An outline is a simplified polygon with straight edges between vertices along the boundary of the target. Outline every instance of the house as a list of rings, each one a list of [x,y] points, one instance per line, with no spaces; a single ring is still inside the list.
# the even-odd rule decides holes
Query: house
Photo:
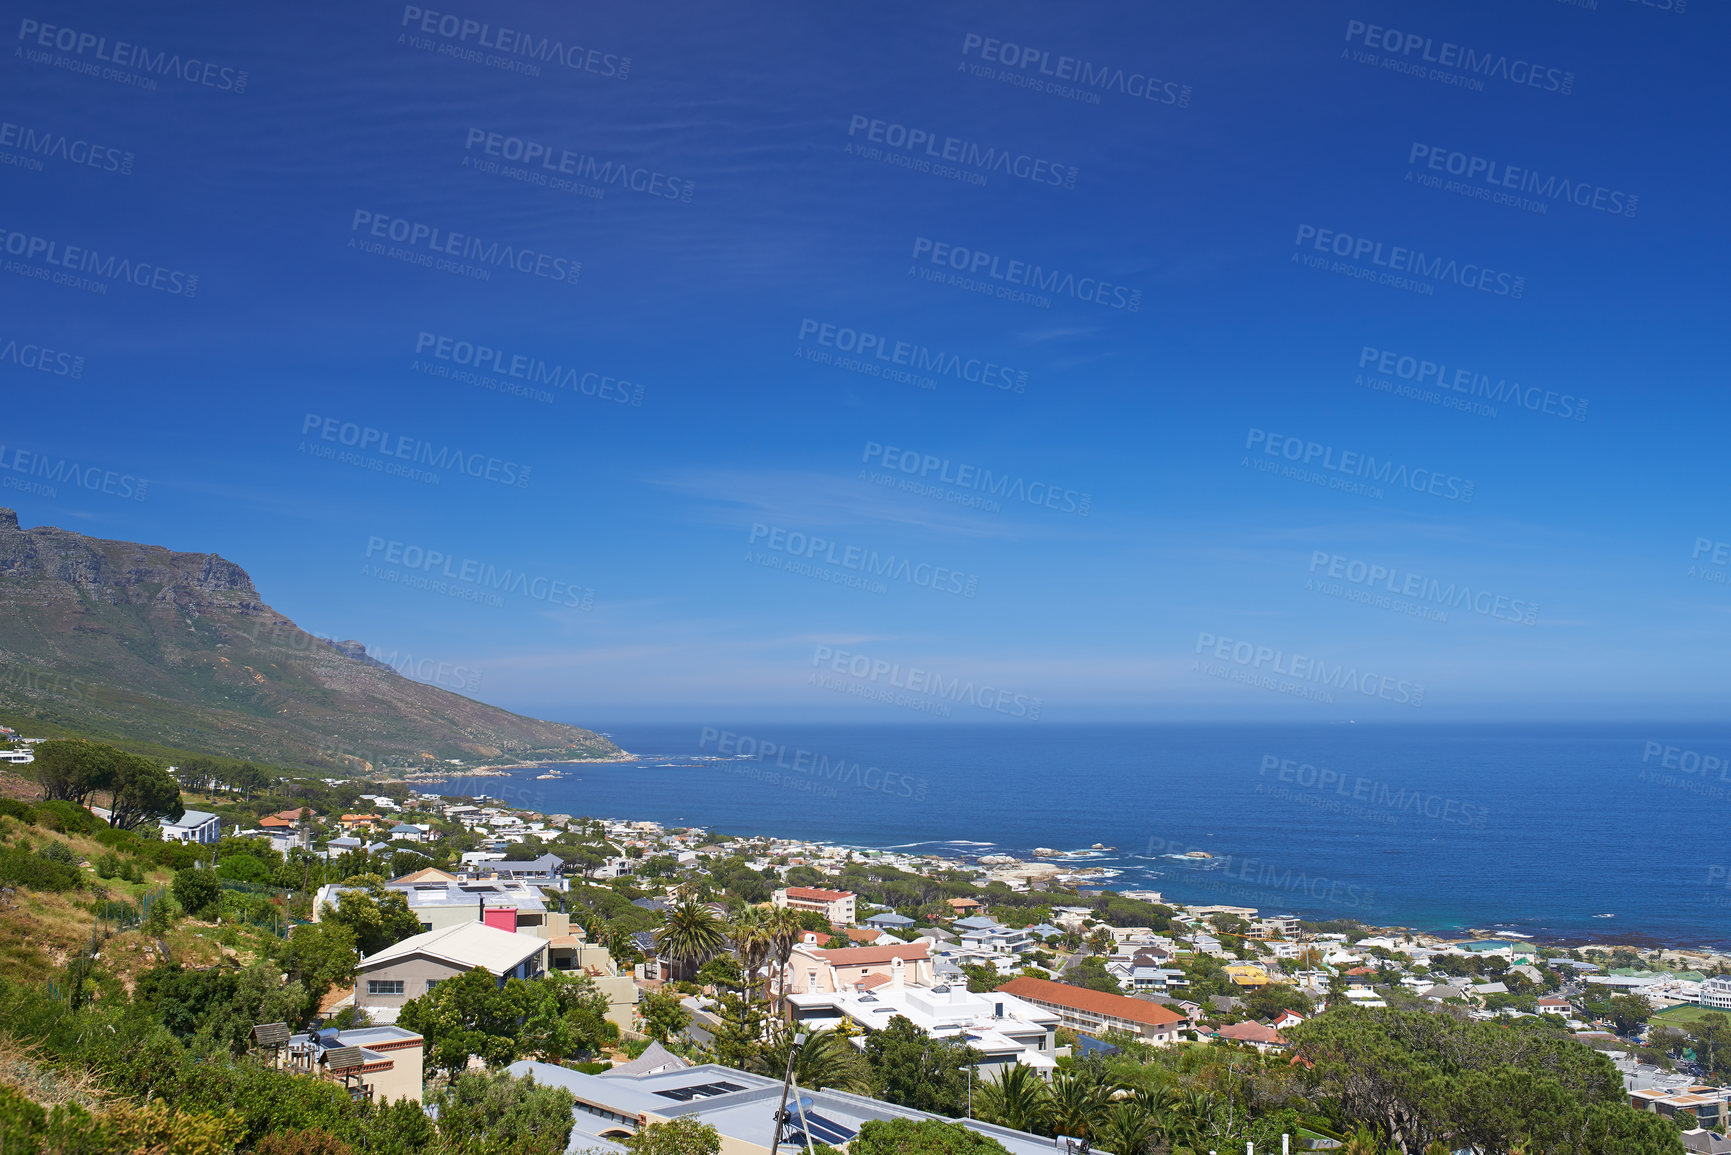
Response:
[[[934,1039],[965,1037],[968,1044],[982,1055],[976,1077],[990,1078],[1013,1065],[1032,1066],[1045,1076],[1055,1070],[1055,1035],[1061,1016],[1001,992],[971,993],[964,983],[944,983],[920,988],[870,978],[851,991],[798,993],[788,996],[795,1020],[808,1030],[835,1028],[846,1019],[867,1035],[881,1029],[895,1017],[904,1017]]]
[[[949,1119],[834,1089],[801,1089],[801,1110],[779,1127],[775,1116],[782,1089],[782,1079],[713,1064],[684,1067],[667,1064],[652,1073],[617,1068],[595,1075],[541,1062],[520,1061],[507,1068],[514,1077],[532,1076],[538,1084],[565,1088],[575,1098],[570,1150],[624,1152],[622,1142],[648,1125],[682,1117],[695,1117],[719,1131],[720,1149],[728,1155],[766,1155],[773,1148],[795,1152],[820,1142],[839,1149],[855,1138],[867,1121],[903,1119],[955,1122],[1001,1145],[1012,1155],[1053,1155],[1052,1139],[970,1119]]]
[[[915,925],[917,921],[892,911],[888,911],[873,915],[864,920],[866,925],[888,930],[893,929],[905,929]]]
[[[903,941],[879,928],[868,927],[847,927],[841,932],[856,946],[891,945]]]
[[[1260,967],[1244,964],[1224,967],[1224,973],[1235,985],[1246,988],[1258,988],[1267,986],[1270,982],[1269,974]]]
[[[415,1032],[389,1025],[338,1030],[329,1028],[289,1036],[286,1047],[274,1054],[279,1070],[319,1077],[359,1090],[362,1095],[379,1104],[405,1098],[421,1103],[424,1071],[424,1038]]]
[[[344,814],[339,821],[344,831],[352,833],[364,829],[370,830],[381,823],[381,816],[374,814]]]
[[[1540,997],[1536,1003],[1537,1014],[1553,1014],[1562,1016],[1566,1019],[1574,1016],[1574,1007],[1568,999],[1556,997]]]
[[[558,856],[549,852],[531,860],[502,860],[491,862],[490,869],[499,875],[536,885],[563,889],[565,864]]]
[[[588,975],[596,987],[608,1000],[608,1009],[604,1016],[623,1030],[636,1030],[635,1011],[641,993],[631,974],[621,973],[610,952],[600,945],[587,942],[580,933],[548,938],[548,970],[554,972]]]
[[[325,847],[325,857],[333,859],[341,854],[360,850],[363,844],[359,839],[348,837],[339,837],[327,840]]]
[[[483,923],[501,930],[551,938],[569,934],[569,915],[549,909],[540,889],[511,879],[463,880],[434,868],[427,868],[386,882],[386,888],[403,894],[411,912],[418,918],[424,931],[435,931],[467,923]],[[344,892],[355,889],[338,882],[321,887],[314,898],[314,921],[318,921],[327,902],[340,908]]]
[[[1192,1027],[1188,1019],[1162,1005],[1138,999],[1030,977],[1019,977],[996,988],[1035,1006],[1056,1011],[1067,1028],[1098,1036],[1103,1031],[1120,1030],[1151,1043],[1168,1044],[1178,1041],[1180,1032]]]
[[[292,829],[302,827],[318,816],[310,809],[305,807],[298,809],[289,809],[265,816],[258,820],[258,826],[262,829]]]
[[[953,898],[946,900],[946,904],[951,908],[953,914],[957,917],[965,917],[980,913],[984,909],[981,903],[973,899],[965,898]]]
[[[1297,916],[1290,914],[1280,914],[1262,917],[1254,926],[1254,933],[1262,937],[1292,939],[1298,937],[1302,929],[1301,922]]]
[[[1306,1016],[1290,1009],[1283,1012],[1270,1022],[1271,1027],[1277,1031],[1283,1031],[1306,1021]]]
[[[853,925],[855,913],[855,895],[849,892],[807,887],[787,887],[774,892],[772,898],[774,907],[816,912],[825,916],[832,925],[839,926]]]
[[[1699,985],[1698,1006],[1723,1009],[1731,1009],[1731,976],[1716,976],[1704,979]]]
[[[1243,1043],[1254,1047],[1260,1052],[1284,1048],[1289,1044],[1286,1038],[1273,1027],[1251,1021],[1221,1027],[1209,1032],[1211,1037],[1226,1041]]]
[[[546,971],[547,940],[530,935],[513,933],[478,922],[465,923],[416,935],[363,958],[356,968],[356,1004],[378,1020],[393,1019],[404,1003],[432,989],[439,982],[481,967],[493,974],[501,987],[508,978],[532,978]]]
[[[164,820],[160,823],[163,840],[215,844],[220,840],[221,824],[219,817],[212,813],[188,809],[175,821]]]
[[[929,946],[925,941],[884,946],[826,949],[803,944],[795,947],[786,966],[785,989],[791,992],[828,993],[899,981],[905,985],[935,986]]]
[[[418,826],[400,822],[390,828],[387,833],[390,840],[406,841],[419,843],[425,841],[426,831]]]

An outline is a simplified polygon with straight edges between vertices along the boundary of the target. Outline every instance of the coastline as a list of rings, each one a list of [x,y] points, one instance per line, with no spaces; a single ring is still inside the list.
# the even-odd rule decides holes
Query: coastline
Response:
[[[762,829],[740,829],[736,823],[726,823],[728,834],[804,844],[822,850],[899,854],[961,864],[992,876],[1026,872],[1027,868],[1056,867],[1055,874],[1069,879],[1064,886],[1118,891],[1143,889],[1138,884],[1118,882],[1118,870],[1105,879],[1087,877],[1102,868],[1082,864],[1092,862],[1093,847],[1038,854],[1028,851],[1009,851],[991,844],[990,849],[963,840],[879,845],[819,837],[797,837]],[[1731,947],[1714,947],[1632,929],[1597,934],[1538,930],[1525,931],[1480,927],[1430,927],[1380,923],[1354,918],[1369,934],[1430,940],[1440,943],[1509,938],[1553,949],[1629,950],[1642,954],[1659,951],[1712,965],[1721,961],[1731,967]],[[586,763],[638,761],[635,755],[573,761],[566,759],[514,763],[509,766],[489,767],[495,777],[510,778],[504,771],[538,769],[553,765],[579,766]],[[508,799],[489,798],[519,813],[545,819],[547,815],[537,810],[512,804]],[[1165,898],[1162,904],[1190,907],[1221,905],[1212,901]],[[666,823],[637,816],[596,816],[604,821]],[[1313,911],[1312,922],[1331,921],[1323,912]],[[1064,870],[1059,864],[1067,860],[1078,862],[1075,870]],[[714,829],[714,822],[690,822],[692,826]],[[996,863],[981,863],[982,858],[998,859]],[[1303,904],[1288,904],[1293,909],[1304,910]],[[1001,860],[1014,859],[1014,866]]]

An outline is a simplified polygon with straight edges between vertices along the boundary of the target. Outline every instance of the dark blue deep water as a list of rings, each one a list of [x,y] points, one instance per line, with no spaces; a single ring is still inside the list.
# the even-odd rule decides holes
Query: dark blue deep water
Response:
[[[649,819],[729,833],[807,837],[863,847],[900,847],[960,855],[1113,847],[1065,862],[1117,871],[1103,882],[1117,889],[1155,889],[1174,899],[1233,904],[1441,932],[1483,927],[1567,942],[1594,939],[1731,947],[1731,774],[1708,759],[1731,763],[1731,728],[1491,727],[1057,726],[1040,723],[1021,727],[745,725],[621,726],[607,731],[636,761],[569,766],[565,780],[541,781],[532,769],[464,786],[548,813]],[[717,731],[743,736],[724,748]],[[1165,857],[1195,850],[1209,859]]]

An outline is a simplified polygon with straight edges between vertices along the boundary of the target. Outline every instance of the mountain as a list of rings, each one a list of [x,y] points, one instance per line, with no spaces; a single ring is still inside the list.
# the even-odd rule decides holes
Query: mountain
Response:
[[[335,642],[311,636],[265,604],[245,569],[215,554],[176,553],[158,546],[98,539],[52,527],[20,528],[15,511],[0,508],[0,706],[10,715],[122,739],[280,763],[356,770],[431,765],[436,759],[592,759],[621,755],[614,743],[586,729],[524,717],[402,676],[354,642]]]

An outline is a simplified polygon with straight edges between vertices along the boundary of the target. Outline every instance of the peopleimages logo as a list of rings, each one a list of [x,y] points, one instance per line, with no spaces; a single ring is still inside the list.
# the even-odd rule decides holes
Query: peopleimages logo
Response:
[[[602,189],[611,186],[659,199],[690,203],[696,190],[694,182],[666,175],[658,171],[613,161],[602,161],[592,155],[529,139],[472,127],[467,130],[465,141],[465,165],[469,165],[474,154],[522,165],[530,171],[527,183],[546,185],[559,176],[589,182]]]
[[[309,412],[303,419],[302,437],[312,434],[314,439],[391,459],[453,471],[472,477],[511,487],[528,488],[533,467],[443,445],[437,446],[428,441]]]
[[[1545,211],[1550,203],[1561,201],[1593,210],[1631,218],[1635,217],[1639,198],[1632,194],[1555,175],[1543,176],[1535,170],[1436,146],[1413,141],[1409,154],[1409,166],[1447,175],[1462,178],[1460,183],[1470,188],[1460,190],[1445,185],[1448,191],[1468,191],[1501,197],[1518,193],[1535,198],[1539,211]],[[1517,207],[1531,207],[1520,197],[1507,201]],[[1407,180],[1412,181],[1415,174],[1409,169]]]
[[[416,336],[415,353],[450,365],[496,375],[527,386],[561,389],[615,403],[641,406],[645,386],[602,373],[554,364],[530,355],[503,350],[483,343],[423,331]]]
[[[1334,447],[1296,437],[1250,428],[1245,445],[1247,450],[1260,446],[1264,455],[1327,471],[1453,500],[1471,503],[1476,485],[1473,481],[1429,469],[1408,467],[1385,459],[1379,463],[1374,456],[1351,450],[1338,451]]]
[[[6,121],[0,123],[0,149],[16,150],[20,160],[32,161],[31,167],[40,172],[43,159],[59,160],[72,165],[92,168],[98,171],[132,175],[134,155],[117,147],[101,144],[51,131]]]
[[[1044,158],[946,135],[942,136],[932,130],[855,114],[850,119],[848,134],[851,139],[859,139],[923,159],[963,166],[979,173],[994,173],[1031,182],[1069,189],[1075,187],[1079,169]]]
[[[109,254],[105,256],[96,250],[22,232],[0,228],[0,251],[23,262],[39,262],[40,279],[49,279],[50,270],[65,270],[102,279],[86,282],[81,277],[79,287],[106,293],[107,286],[102,281],[127,283],[167,294],[191,298],[196,296],[199,276],[152,263]],[[64,273],[54,273],[55,278],[71,275]],[[27,271],[23,265],[16,271]]]
[[[629,77],[631,58],[601,51],[522,31],[410,5],[404,8],[400,26],[427,36],[436,36],[448,42],[447,48],[458,49],[472,45],[528,64],[528,70],[538,76],[536,64],[556,63],[570,70],[623,80]],[[442,54],[457,55],[461,53],[448,51]]]
[[[803,317],[798,334],[800,342],[909,370],[914,373],[948,378],[960,382],[978,384],[1005,392],[1025,393],[1028,373],[992,361],[933,349],[920,343],[899,340],[861,329]]]
[[[492,564],[465,557],[460,559],[445,552],[378,536],[369,536],[365,552],[366,559],[420,573],[475,587],[480,591],[511,593],[562,606],[587,610],[592,608],[595,591],[569,582],[531,575],[508,568],[501,570]],[[363,567],[363,576],[374,576],[367,567]],[[493,604],[499,604],[494,593]]]
[[[22,368],[57,376],[79,379],[83,375],[85,360],[83,356],[53,349],[44,345],[27,341],[21,342],[15,338],[7,337],[0,340],[0,364],[10,363]]]
[[[981,61],[1000,64],[1017,72],[1030,74],[1024,87],[1042,87],[1050,93],[1099,104],[1098,92],[1116,92],[1128,97],[1162,105],[1187,107],[1191,96],[1190,86],[1163,80],[1138,71],[1103,65],[1014,42],[969,33],[964,36],[962,55],[966,57],[976,54]],[[1052,78],[1043,84],[1038,77]]]
[[[1397,568],[1332,554],[1325,551],[1313,551],[1308,573],[1314,576],[1306,585],[1330,592],[1315,579],[1320,569],[1322,576],[1362,587],[1365,591],[1382,590],[1390,594],[1449,609],[1465,608],[1481,616],[1528,626],[1535,626],[1539,607],[1536,603],[1495,594],[1481,589],[1475,592],[1470,585],[1450,582],[1445,586],[1440,580]]]
[[[785,556],[856,573],[865,577],[898,581],[934,591],[973,598],[977,592],[978,576],[947,568],[854,546],[848,546],[813,535],[755,523],[749,533],[748,542]],[[747,560],[757,560],[748,552]]]
[[[1272,770],[1277,781],[1324,793],[1331,793],[1352,803],[1380,807],[1397,814],[1407,813],[1478,829],[1484,828],[1489,812],[1486,807],[1413,790],[1393,787],[1377,779],[1347,775],[1341,772],[1265,753],[1261,758],[1259,777],[1267,777]]]
[[[911,256],[916,265],[921,262],[974,277],[979,277],[1039,293],[1051,293],[1121,311],[1139,312],[1143,292],[1094,277],[1078,277],[1072,273],[997,255],[920,236],[915,238]]]
[[[1394,69],[1424,75],[1423,65],[1434,64],[1463,79],[1494,79],[1564,95],[1572,94],[1575,73],[1494,52],[1488,52],[1415,33],[1409,33],[1357,20],[1348,20],[1344,40],[1385,54],[1409,65],[1408,69]]]
[[[94,465],[86,466],[78,462],[0,443],[0,474],[6,474],[0,482],[6,488],[53,498],[59,493],[46,483],[65,485],[89,492],[138,501],[146,500],[149,487],[147,480]],[[41,481],[23,481],[19,478],[35,478]]]
[[[946,458],[869,441],[864,446],[862,462],[869,464],[875,459],[885,470],[893,470],[928,483],[941,483],[1008,501],[1024,503],[1088,517],[1091,506],[1091,495],[1046,482],[1029,482],[1006,473],[995,474],[989,469],[967,464],[957,465]]]
[[[21,21],[17,39],[27,45],[56,51],[157,77],[172,77],[189,84],[240,94],[246,92],[248,72],[179,54],[157,51],[121,40],[109,41],[107,37],[25,18]]]
[[[1515,300],[1523,298],[1526,277],[1495,270],[1481,264],[1428,255],[1421,251],[1311,225],[1299,224],[1294,242],[1295,248],[1307,248],[1357,263],[1368,259],[1372,268],[1359,267],[1364,279],[1377,279],[1376,269],[1388,270],[1382,275],[1411,274],[1421,286],[1426,282],[1447,283]],[[1293,261],[1299,261],[1299,254],[1294,252]]]
[[[1578,421],[1585,420],[1589,404],[1587,399],[1512,382],[1503,377],[1493,381],[1488,375],[1458,367],[1451,371],[1447,363],[1363,345],[1358,365],[1360,369],[1374,367],[1375,372],[1420,386],[1433,386],[1437,389],[1504,404],[1517,405],[1530,411]]]
[[[1200,632],[1193,652],[1243,669],[1247,674],[1286,677],[1301,683],[1310,683],[1415,707],[1423,705],[1424,685],[1369,672],[1362,673],[1340,662],[1331,670],[1324,660],[1253,643]],[[1199,663],[1192,670],[1212,674],[1217,672]],[[1269,688],[1280,688],[1282,684],[1273,684]]]
[[[485,241],[478,237],[407,219],[356,209],[352,218],[351,233],[392,242],[436,256],[445,256],[511,270],[552,281],[575,285],[581,273],[581,262],[527,248]],[[356,237],[350,236],[350,247],[358,247]]]
[[[974,682],[956,677],[945,678],[942,674],[916,666],[903,667],[901,663],[817,644],[812,661],[814,669],[826,666],[829,673],[848,676],[861,681],[966,705],[1012,717],[1039,720],[1043,699],[983,684],[976,688]]]

